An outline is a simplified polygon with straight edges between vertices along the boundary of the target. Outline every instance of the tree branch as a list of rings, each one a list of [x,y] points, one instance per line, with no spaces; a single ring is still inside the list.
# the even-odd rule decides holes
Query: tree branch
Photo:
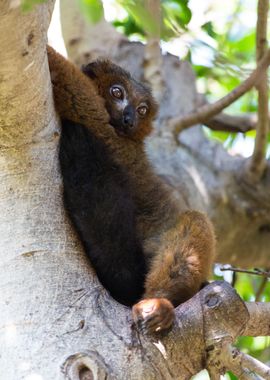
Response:
[[[261,379],[258,375],[253,372],[252,372],[247,368],[245,368],[239,360],[235,360],[237,359],[236,349],[229,346],[228,346],[224,356],[225,356],[225,359],[226,367],[230,369],[236,376],[242,380],[259,380]]]
[[[252,374],[254,372],[266,380],[270,380],[270,368],[261,362],[254,358],[246,354],[245,354],[238,350],[234,348],[232,351],[232,362],[237,363],[237,364],[240,368],[244,368],[249,370]]]
[[[237,133],[245,133],[256,128],[257,121],[257,117],[256,113],[253,113],[241,115],[232,115],[224,113],[220,113],[205,121],[204,125],[213,130]],[[204,94],[197,94],[197,108],[206,105],[210,105],[206,98]]]
[[[106,56],[107,58],[111,55],[113,50],[117,49],[118,45],[128,40],[125,36],[117,32],[115,28],[102,17],[98,23],[91,23],[86,20],[80,9],[78,1],[68,0],[60,0],[60,9],[62,32],[69,59],[71,59],[77,66],[81,67],[82,64],[86,64],[95,59]]]
[[[267,135],[269,131],[269,120],[268,97],[268,83],[267,68],[262,69],[261,80],[257,85],[258,95],[258,120],[254,151],[247,171],[247,179],[252,183],[257,183],[261,178],[265,170],[266,166]],[[269,6],[269,0],[259,0],[257,10],[258,14],[257,21],[256,44],[256,52],[257,66],[267,50],[267,22]]]
[[[215,115],[219,113],[239,98],[262,80],[263,74],[270,64],[270,49],[268,49],[258,64],[256,68],[247,79],[232,91],[222,98],[216,102],[212,104],[207,105],[200,107],[198,111],[187,115],[183,117],[177,117],[170,120],[170,127],[174,130],[175,136],[181,131],[194,125],[200,123],[204,123]]]
[[[257,380],[261,379],[260,375],[266,380],[270,380],[270,367],[255,359],[243,353],[237,349],[232,347],[231,346],[229,337],[224,337],[219,339],[217,343],[213,347],[210,351],[207,358],[208,368],[207,368],[211,379],[219,379],[218,375],[224,375],[226,370],[230,370],[241,379],[251,380],[249,379]]]
[[[222,112],[205,121],[203,124],[214,131],[234,132],[245,133],[249,131],[254,130],[256,126],[258,118],[256,113],[247,113],[239,115],[232,115]],[[209,103],[204,94],[198,93],[196,101],[197,108],[204,106]]]
[[[155,98],[159,101],[161,100],[164,88],[164,81],[162,75],[162,57],[160,45],[161,14],[160,0],[147,0],[145,4],[149,13],[149,17],[152,17],[153,21],[153,30],[146,30],[147,34],[147,42],[145,46],[144,53],[144,76],[145,80],[149,83],[153,91]]]
[[[43,127],[48,126],[53,117],[53,102],[50,96],[51,90],[51,84],[48,78],[48,68],[46,58],[45,42],[47,37],[42,31],[49,25],[53,7],[53,0],[49,1],[39,7],[34,7],[33,12],[22,12],[20,4],[11,6],[11,1],[0,1],[0,10],[1,14],[0,31],[1,58],[0,83],[0,149],[3,147],[13,147],[17,144],[23,145],[31,143],[35,135],[36,141],[40,138],[39,134]],[[10,33],[14,28],[15,24],[19,33]],[[46,132],[51,133],[50,128],[46,128]]]
[[[256,128],[257,121],[257,117],[253,115],[232,115],[221,113],[216,115],[212,118],[204,122],[204,126],[205,125],[212,130],[236,133],[245,133]]]
[[[245,304],[247,308],[249,315],[249,319],[245,327],[243,332],[240,334],[243,336],[269,336],[270,334],[269,314],[270,312],[270,303],[258,302],[246,302]]]
[[[255,308],[255,303],[240,303],[238,298],[234,296],[234,306],[228,304],[225,294],[230,292],[234,288],[229,288],[227,283],[220,283],[216,282],[211,284],[212,291],[207,285],[205,292],[201,292],[201,305],[204,317],[204,331],[205,347],[207,354],[207,358],[206,362],[207,368],[212,378],[217,379],[219,374],[222,375],[225,371],[230,370],[243,379],[260,379],[251,371],[254,371],[259,374],[263,373],[267,376],[270,368],[259,362],[251,362],[238,351],[232,348],[231,345],[237,336],[242,335],[249,335],[256,323],[257,334],[263,332],[262,336],[268,334],[270,329],[269,320],[262,310],[270,312],[270,306],[259,302]],[[233,314],[235,319],[233,325],[231,318]],[[262,330],[259,326],[261,322],[264,326]],[[250,329],[244,328],[250,325]],[[215,325],[212,324],[215,319]],[[216,332],[218,328],[218,335]]]

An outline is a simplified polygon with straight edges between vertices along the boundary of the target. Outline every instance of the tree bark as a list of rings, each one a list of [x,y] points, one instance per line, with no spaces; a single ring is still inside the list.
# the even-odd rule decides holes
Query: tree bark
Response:
[[[113,26],[112,26],[105,21],[104,17],[96,24],[91,24],[82,14],[80,10],[78,1],[69,0],[65,0],[60,2],[61,21],[62,31],[65,42],[65,44],[69,57],[73,57],[73,61],[76,65],[80,66],[100,57],[105,50],[108,55],[123,41],[128,41],[125,37],[116,32]]]

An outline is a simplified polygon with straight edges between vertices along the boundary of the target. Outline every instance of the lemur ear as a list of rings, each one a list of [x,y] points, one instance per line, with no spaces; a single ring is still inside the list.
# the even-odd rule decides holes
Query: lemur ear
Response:
[[[82,65],[82,69],[81,67],[82,72],[92,79],[96,79],[97,77],[98,64],[97,62],[93,62],[86,65]]]

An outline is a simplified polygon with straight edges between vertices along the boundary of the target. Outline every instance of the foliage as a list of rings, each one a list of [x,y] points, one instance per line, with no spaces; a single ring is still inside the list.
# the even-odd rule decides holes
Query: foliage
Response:
[[[208,49],[212,50],[212,59],[208,66],[196,65],[193,66],[197,76],[203,85],[204,91],[209,96],[211,100],[216,100],[216,98],[223,96],[237,86],[249,75],[251,68],[255,67],[255,24],[250,23],[250,28],[243,24],[239,21],[240,17],[238,17],[239,13],[245,12],[245,1],[234,1],[234,13],[231,15],[223,15],[228,18],[228,22],[223,25],[222,31],[218,24],[214,20],[202,25],[202,30],[207,34],[209,39],[212,43],[207,45]],[[257,103],[255,91],[251,91],[245,95],[228,108],[232,113],[257,112]],[[225,147],[232,147],[237,135],[231,133],[208,131],[209,136],[220,141],[225,144]],[[197,39],[194,43],[201,44],[206,43]],[[191,63],[192,61],[192,49],[191,47]],[[216,47],[211,49],[211,45]],[[256,2],[253,2],[254,7]]]
[[[131,36],[135,34],[140,34],[144,37],[147,34],[160,36],[162,40],[167,41],[174,37],[176,33],[181,33],[181,31],[186,30],[186,27],[190,20],[192,15],[188,5],[188,0],[162,0],[160,5],[161,17],[160,23],[157,23],[155,16],[146,6],[146,2],[142,0],[137,1],[129,0],[117,0],[117,3],[121,5],[126,11],[128,15],[124,20],[113,23],[116,27],[120,26],[126,35]]]
[[[79,4],[83,14],[85,15],[90,22],[91,23],[97,23],[103,16],[103,7],[101,1],[97,0],[79,0]]]

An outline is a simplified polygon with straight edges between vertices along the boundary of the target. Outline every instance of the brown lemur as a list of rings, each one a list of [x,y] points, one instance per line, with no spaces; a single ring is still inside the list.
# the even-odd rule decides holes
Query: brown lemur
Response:
[[[214,259],[215,239],[212,225],[205,215],[193,210],[181,211],[180,206],[170,190],[154,172],[145,153],[144,138],[151,132],[153,119],[157,111],[157,107],[149,89],[132,78],[128,72],[108,61],[97,61],[84,67],[82,72],[48,46],[48,56],[54,93],[55,105],[62,122],[62,130],[60,142],[60,163],[64,186],[64,200],[66,209],[76,228],[99,278],[115,299],[127,305],[132,305],[132,312],[134,320],[140,327],[150,333],[165,330],[172,326],[174,315],[174,307],[192,297],[207,279]]]

